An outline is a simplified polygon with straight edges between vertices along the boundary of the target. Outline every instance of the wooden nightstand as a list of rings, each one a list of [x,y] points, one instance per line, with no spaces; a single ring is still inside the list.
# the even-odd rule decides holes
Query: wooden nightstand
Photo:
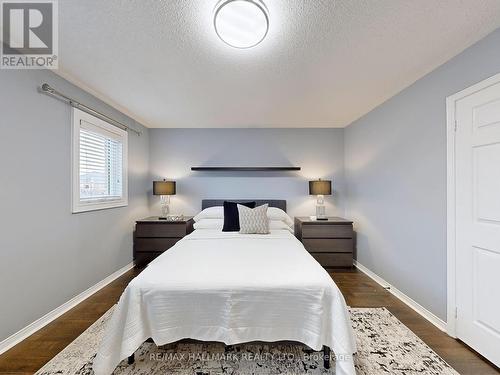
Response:
[[[302,242],[304,246],[319,263],[325,268],[346,267],[352,267],[353,263],[353,239],[354,235],[352,221],[337,217],[330,217],[326,220],[319,221],[310,219],[309,217],[295,217],[295,236]]]
[[[182,220],[173,221],[163,220],[159,220],[158,217],[149,217],[144,219],[136,221],[136,227],[134,233],[134,245],[133,254],[136,265],[145,265],[170,248],[179,240],[193,231],[193,221],[192,217],[186,217]]]

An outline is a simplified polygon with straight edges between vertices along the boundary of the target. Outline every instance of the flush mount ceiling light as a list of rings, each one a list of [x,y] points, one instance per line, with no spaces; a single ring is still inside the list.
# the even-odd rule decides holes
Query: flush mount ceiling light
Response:
[[[227,44],[233,47],[242,49],[254,47],[264,39],[269,29],[269,21],[267,8],[261,0],[222,0],[216,6],[214,12],[214,22],[215,30],[220,39]]]

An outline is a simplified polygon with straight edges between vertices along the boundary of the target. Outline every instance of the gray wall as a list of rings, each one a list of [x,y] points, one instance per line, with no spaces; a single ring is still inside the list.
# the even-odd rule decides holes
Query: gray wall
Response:
[[[70,180],[71,111],[69,106],[53,98],[37,93],[37,86],[45,82],[129,124],[134,124],[131,120],[50,72],[46,71],[12,71],[0,70],[0,167],[2,174],[0,191],[0,341],[29,324],[132,261],[132,234],[134,219],[148,214],[148,204],[146,192],[149,187],[149,137],[146,128],[143,136],[138,137],[133,133],[129,133],[129,203],[127,207],[71,215]]]
[[[315,199],[307,195],[307,181],[318,177],[334,179],[335,196],[327,198],[328,214],[346,215],[355,220],[358,233],[358,260],[444,320],[446,313],[446,161],[445,97],[500,71],[500,30],[492,34],[357,121],[346,129],[146,129],[143,137],[129,136],[129,207],[72,215],[70,206],[70,106],[36,92],[36,87],[45,81],[130,125],[133,121],[48,71],[0,71],[0,166],[3,173],[0,188],[0,301],[4,301],[0,313],[0,340],[19,330],[128,263],[132,260],[132,232],[134,220],[149,214],[148,205],[156,212],[160,209],[158,199],[151,196],[151,179],[167,177],[178,181],[178,194],[172,200],[173,213],[193,214],[198,212],[202,198],[280,198],[288,200],[290,215],[309,215],[314,213]],[[198,165],[297,165],[303,167],[299,173],[209,173],[191,172],[189,167]]]
[[[496,31],[349,126],[345,131],[345,165],[348,191],[347,216],[356,221],[357,238],[357,257],[359,262],[370,269],[442,319],[446,320],[446,117],[445,98],[471,85],[500,72],[500,28]]]
[[[172,213],[192,214],[198,212],[203,198],[276,198],[287,199],[290,215],[310,215],[315,213],[315,197],[308,195],[308,180],[319,178],[329,179],[333,178],[334,196],[326,197],[327,213],[344,215],[345,205],[343,129],[151,129],[150,156],[152,178],[168,178],[177,180],[177,195],[172,198]],[[262,166],[274,165],[283,166],[299,166],[303,169],[299,172],[264,173],[229,173],[191,172],[191,166],[220,166],[226,166]],[[159,200],[155,197],[151,197],[151,206],[155,213],[159,211]]]

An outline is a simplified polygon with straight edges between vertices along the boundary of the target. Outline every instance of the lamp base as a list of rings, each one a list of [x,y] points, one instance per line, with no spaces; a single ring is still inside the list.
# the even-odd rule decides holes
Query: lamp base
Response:
[[[323,195],[318,195],[318,197],[316,207],[316,220],[327,220],[326,211],[324,203],[324,199]]]
[[[169,205],[170,201],[170,196],[166,195],[161,195],[160,198],[161,209],[161,213],[159,217],[159,220],[168,220],[170,209]]]

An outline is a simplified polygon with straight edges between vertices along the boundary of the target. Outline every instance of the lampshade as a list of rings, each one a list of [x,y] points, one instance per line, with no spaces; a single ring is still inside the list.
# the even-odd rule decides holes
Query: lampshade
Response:
[[[153,194],[156,195],[175,195],[176,193],[176,182],[174,181],[168,181],[164,180],[162,181],[153,181]]]
[[[312,195],[330,195],[332,194],[331,189],[331,181],[329,180],[323,180],[319,179],[321,180],[309,181],[309,194]]]

